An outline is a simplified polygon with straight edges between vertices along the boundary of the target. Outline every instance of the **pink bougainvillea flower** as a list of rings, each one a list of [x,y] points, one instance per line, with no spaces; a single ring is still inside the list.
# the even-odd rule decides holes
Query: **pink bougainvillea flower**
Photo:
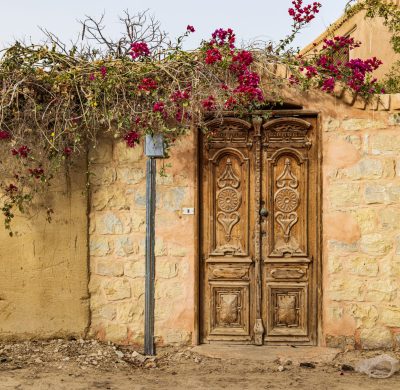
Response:
[[[41,178],[44,174],[44,172],[43,168],[39,167],[40,168],[28,169],[30,175],[37,179]]]
[[[329,78],[324,80],[321,89],[324,91],[329,92],[333,92],[336,82],[335,84],[335,79],[332,77]]]
[[[176,102],[183,101],[189,99],[190,95],[188,91],[186,90],[175,90],[170,96],[171,101]]]
[[[234,108],[237,104],[237,100],[232,96],[230,96],[226,101],[224,105],[225,110],[226,109],[230,109]]]
[[[187,27],[187,31],[193,33],[195,32],[195,28],[191,25],[188,25]]]
[[[204,108],[210,111],[215,109],[216,107],[216,102],[214,97],[210,95],[209,97],[205,99],[201,102],[203,107]]]
[[[14,193],[18,191],[18,187],[13,184],[11,184],[7,187],[6,187],[5,191],[10,194]]]
[[[217,45],[222,46],[227,43],[230,49],[234,49],[235,45],[235,35],[232,29],[230,28],[226,29],[219,28],[212,33],[212,39],[210,42],[211,45],[217,44]]]
[[[67,148],[66,146],[63,150],[63,154],[67,157],[68,157],[72,154],[73,150],[72,148],[67,146]]]
[[[93,73],[92,72],[89,76],[89,80],[92,81],[96,80],[95,79],[95,74]]]
[[[159,102],[154,103],[153,108],[153,112],[160,112],[160,113],[164,112],[165,108],[165,103],[161,101],[157,101]]]
[[[315,16],[319,11],[322,5],[317,2],[303,6],[303,0],[293,0],[292,3],[294,7],[288,9],[288,13],[292,18],[295,23],[300,24],[306,24],[315,18]]]
[[[10,138],[10,134],[6,131],[2,130],[0,130],[0,140],[8,139]]]
[[[208,49],[206,52],[205,62],[210,65],[214,64],[222,60],[222,56],[220,52],[217,48],[210,48],[212,49]]]
[[[107,73],[107,68],[104,66],[102,66],[100,70],[102,77],[105,78]]]
[[[123,137],[128,147],[133,148],[139,141],[140,136],[138,132],[133,130],[124,135],[124,137]]]
[[[150,55],[150,51],[146,42],[135,42],[131,44],[130,54],[133,60],[141,57],[146,57]]]
[[[157,85],[157,81],[151,78],[143,78],[140,83],[138,87],[139,90],[144,90],[142,91],[150,92],[157,89],[158,83]]]
[[[30,151],[30,149],[25,145],[23,145],[17,149],[12,149],[12,155],[17,156],[24,158],[27,158]]]

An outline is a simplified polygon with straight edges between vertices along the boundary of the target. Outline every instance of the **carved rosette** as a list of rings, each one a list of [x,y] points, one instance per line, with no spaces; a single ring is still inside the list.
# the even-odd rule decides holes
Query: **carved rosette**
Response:
[[[298,220],[298,215],[296,211],[300,203],[300,198],[297,189],[299,185],[299,181],[292,172],[291,163],[290,159],[286,157],[284,169],[280,176],[276,179],[276,187],[279,189],[275,192],[274,199],[274,204],[277,211],[275,214],[275,220],[281,228],[283,232],[283,236],[285,244],[289,244],[291,235],[291,230]]]
[[[219,188],[217,195],[217,220],[224,229],[226,242],[228,245],[232,238],[232,231],[234,227],[240,220],[240,215],[237,211],[239,210],[242,201],[240,192],[238,189],[240,185],[240,180],[233,170],[231,161],[228,157],[225,169],[221,175],[217,180],[217,184]]]

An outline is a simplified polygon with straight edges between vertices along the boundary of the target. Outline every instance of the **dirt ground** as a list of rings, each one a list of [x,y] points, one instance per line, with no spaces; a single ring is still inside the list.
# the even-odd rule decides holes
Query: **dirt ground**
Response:
[[[206,357],[193,352],[191,348],[181,349],[164,348],[158,350],[157,358],[147,358],[130,348],[117,347],[111,344],[101,344],[95,341],[71,340],[53,340],[49,341],[0,344],[0,389],[56,389],[114,389],[186,389],[319,389],[367,389],[391,390],[400,389],[400,372],[388,379],[371,379],[350,369],[361,359],[378,355],[379,351],[364,352],[354,351],[342,353],[338,349],[338,355],[330,362],[305,362],[307,367],[301,367],[299,363],[286,358],[268,362],[237,359],[215,359]],[[394,357],[400,358],[400,353],[388,353]]]

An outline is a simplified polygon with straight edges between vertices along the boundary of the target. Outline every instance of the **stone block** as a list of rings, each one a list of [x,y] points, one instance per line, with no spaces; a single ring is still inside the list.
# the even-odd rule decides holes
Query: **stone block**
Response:
[[[366,203],[369,204],[383,204],[388,202],[389,200],[389,196],[388,194],[385,186],[377,184],[368,184],[365,186],[364,193],[364,198]]]
[[[100,214],[96,215],[96,232],[103,235],[106,234],[123,234],[130,233],[131,229],[131,221],[129,216],[121,214],[117,215],[111,212],[104,214]]]
[[[372,179],[378,179],[382,177],[384,171],[382,162],[380,160],[368,159],[363,159],[353,166],[339,171],[339,177],[343,177],[347,178],[351,180]]]
[[[328,286],[327,296],[329,300],[342,302],[345,301],[363,301],[363,282],[357,279],[345,278],[336,276],[336,278],[331,281]]]
[[[377,229],[377,220],[376,211],[372,208],[367,207],[369,208],[360,208],[356,209],[353,213],[358,225],[359,229],[362,234],[366,234],[375,232]]]
[[[109,185],[114,183],[116,179],[117,176],[115,168],[109,166],[99,165],[93,165],[90,169],[90,183],[94,185]]]
[[[116,255],[123,257],[126,257],[132,254],[137,254],[139,251],[139,246],[138,242],[134,241],[131,237],[127,236],[122,236],[124,237],[117,237],[115,240],[115,251]]]
[[[168,254],[173,257],[183,257],[187,256],[187,247],[171,243],[169,243],[168,248]],[[194,243],[193,244],[194,246]]]
[[[145,277],[145,260],[143,257],[142,259],[133,261],[126,262],[124,266],[124,275],[128,277],[133,279],[137,278],[141,278]]]
[[[145,212],[141,211],[133,211],[131,214],[131,221],[132,231],[137,232],[145,232],[146,230],[146,219],[145,221],[146,216]]]
[[[381,129],[386,127],[384,122],[376,120],[370,119],[362,119],[350,118],[352,119],[347,119],[343,120],[342,124],[342,128],[347,131],[357,131],[369,129]]]
[[[124,324],[134,324],[138,328],[142,329],[144,324],[144,296],[139,302],[122,302],[118,303],[117,308],[117,322]]]
[[[361,256],[350,259],[346,265],[347,270],[350,274],[354,274],[360,276],[366,276],[370,277],[377,276],[379,269],[377,259],[363,256]]]
[[[333,208],[338,209],[344,207],[348,207],[357,206],[361,203],[360,186],[357,184],[351,183],[335,183],[330,186],[328,190],[328,198]]]
[[[368,329],[361,329],[360,335],[361,347],[364,349],[387,349],[392,348],[393,343],[391,331],[385,327],[375,327]]]
[[[387,187],[389,202],[398,204],[399,202],[400,204],[400,187],[399,185],[395,185],[389,184]]]
[[[328,273],[331,274],[335,274],[343,270],[343,264],[345,260],[341,257],[340,256],[329,253],[328,258]]]
[[[322,127],[325,132],[329,132],[338,131],[340,127],[341,123],[338,119],[328,117],[324,121],[323,119]]]
[[[396,230],[400,228],[400,209],[395,207],[390,207],[390,206],[383,209],[382,209],[378,212],[379,222],[381,227],[386,230]]]
[[[352,317],[356,320],[356,328],[370,328],[375,327],[379,316],[376,306],[363,303],[364,304],[354,304],[350,307],[349,314]]]
[[[89,244],[90,250],[90,255],[93,256],[98,257],[102,257],[106,256],[111,253],[111,250],[109,242],[107,238],[93,237],[93,235],[90,239],[90,246]]]
[[[392,244],[386,237],[381,234],[377,233],[370,233],[372,234],[363,235],[360,240],[360,249],[363,253],[371,255],[383,255],[387,253],[392,248]]]
[[[92,306],[92,313],[93,317],[98,317],[101,319],[111,321],[115,320],[117,315],[117,310],[114,304],[107,304],[94,308]]]
[[[358,252],[358,242],[348,243],[340,241],[334,240],[328,240],[328,249],[329,253],[334,253],[336,252],[345,255],[351,253]]]
[[[344,336],[330,335],[326,335],[325,339],[326,343],[326,346],[332,348],[338,348],[345,349],[351,347],[355,348],[354,347],[355,343],[355,340],[353,336]]]
[[[183,206],[183,204],[186,198],[188,193],[187,188],[183,187],[174,187],[166,189],[162,192],[162,205],[164,210],[171,211],[180,211]]]
[[[128,147],[124,140],[116,140],[114,143],[114,149],[113,154],[114,160],[123,163],[132,163],[136,162],[145,161],[144,153],[143,152],[143,148],[141,144],[136,145],[132,148]]]
[[[391,95],[389,94],[380,94],[378,100],[378,110],[383,111],[387,111],[390,109]]]
[[[112,152],[113,147],[112,144],[112,140],[110,139],[103,138],[95,145],[89,150],[89,157],[90,161],[97,164],[99,163],[106,164],[111,162],[113,153]]]
[[[96,271],[95,269],[96,274],[104,276],[122,276],[124,272],[124,268],[122,263],[118,261],[112,260],[98,260],[96,266]]]
[[[144,181],[146,176],[145,167],[123,167],[117,169],[117,173],[118,179],[122,183],[130,185],[137,184]]]
[[[391,95],[391,110],[400,110],[400,93],[396,93]]]
[[[163,238],[157,238],[157,234],[156,233],[155,248],[155,255],[158,256],[166,256],[167,254],[167,247],[166,243],[161,239]]]
[[[391,114],[389,117],[389,125],[392,126],[400,126],[400,113],[394,113],[396,114]]]
[[[376,133],[370,136],[370,143],[371,153],[375,155],[397,155],[400,151],[400,133],[394,133],[391,131],[384,131]]]
[[[167,332],[163,337],[165,344],[175,345],[179,345],[181,346],[190,344],[191,340],[191,332],[182,330],[172,330],[172,329],[167,331]]]
[[[398,307],[389,307],[387,308],[382,308],[381,311],[381,316],[380,321],[386,326],[400,328],[400,308]]]
[[[129,210],[131,205],[133,204],[133,196],[127,196],[125,188],[105,187],[97,187],[92,191],[91,196],[91,205],[92,209],[97,211],[110,210]]]
[[[168,279],[175,278],[178,274],[178,264],[174,261],[172,261],[168,259],[164,259],[160,258],[157,262],[156,275],[157,278]]]
[[[129,281],[126,279],[117,278],[113,278],[104,282],[103,287],[106,296],[109,301],[116,301],[131,297],[131,287]]]
[[[374,302],[391,302],[396,295],[396,287],[388,280],[381,279],[383,280],[370,280],[366,285],[366,293],[365,297],[367,301]]]
[[[128,329],[126,325],[115,323],[108,323],[104,325],[105,337],[106,340],[111,342],[120,343],[126,340],[127,338],[128,333]]]

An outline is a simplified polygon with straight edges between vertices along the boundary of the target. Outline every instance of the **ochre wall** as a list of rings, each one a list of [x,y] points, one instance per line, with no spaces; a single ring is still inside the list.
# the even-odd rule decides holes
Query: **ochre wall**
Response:
[[[322,142],[323,174],[323,275],[322,285],[323,297],[323,315],[321,343],[331,346],[353,346],[366,349],[400,347],[400,238],[400,112],[362,110],[349,106],[338,99],[319,93],[308,95],[306,99],[298,95],[296,100],[304,103],[304,108],[320,111]],[[397,97],[391,96],[392,107],[400,108]]]
[[[89,304],[87,284],[87,226],[85,186],[85,169],[84,164],[71,174],[71,185],[67,187],[67,180],[61,176],[58,183],[54,185],[46,196],[46,201],[54,210],[53,222],[47,223],[42,209],[32,218],[16,217],[12,224],[16,233],[15,237],[9,237],[8,233],[0,226],[0,339],[44,338],[73,336],[83,337],[89,321]]]
[[[91,276],[90,289],[91,294],[92,322],[91,331],[97,338],[123,343],[143,344],[144,320],[145,222],[146,159],[140,145],[132,149],[127,148],[124,141],[114,141],[104,139],[91,154],[92,188],[90,223]],[[196,215],[182,215],[182,207],[194,207],[196,190],[196,157],[195,138],[192,134],[179,141],[171,151],[171,158],[165,161],[166,177],[157,176],[156,231],[155,252],[156,256],[155,317],[155,333],[158,344],[186,344],[192,341],[194,325],[194,293],[195,279],[194,274],[196,239]],[[158,160],[157,171],[159,172],[164,162]]]
[[[400,59],[400,55],[395,53],[390,42],[391,34],[385,26],[381,18],[365,19],[365,12],[362,11],[343,21],[338,23],[338,28],[334,24],[324,33],[314,41],[317,45],[315,48],[312,43],[301,51],[302,54],[312,53],[314,50],[319,51],[323,45],[322,38],[331,38],[335,36],[340,36],[348,34],[356,40],[362,43],[360,47],[355,49],[350,52],[350,59],[357,58],[368,59],[366,58],[376,57],[384,62],[374,74],[380,80],[385,74],[389,72],[393,64]]]

